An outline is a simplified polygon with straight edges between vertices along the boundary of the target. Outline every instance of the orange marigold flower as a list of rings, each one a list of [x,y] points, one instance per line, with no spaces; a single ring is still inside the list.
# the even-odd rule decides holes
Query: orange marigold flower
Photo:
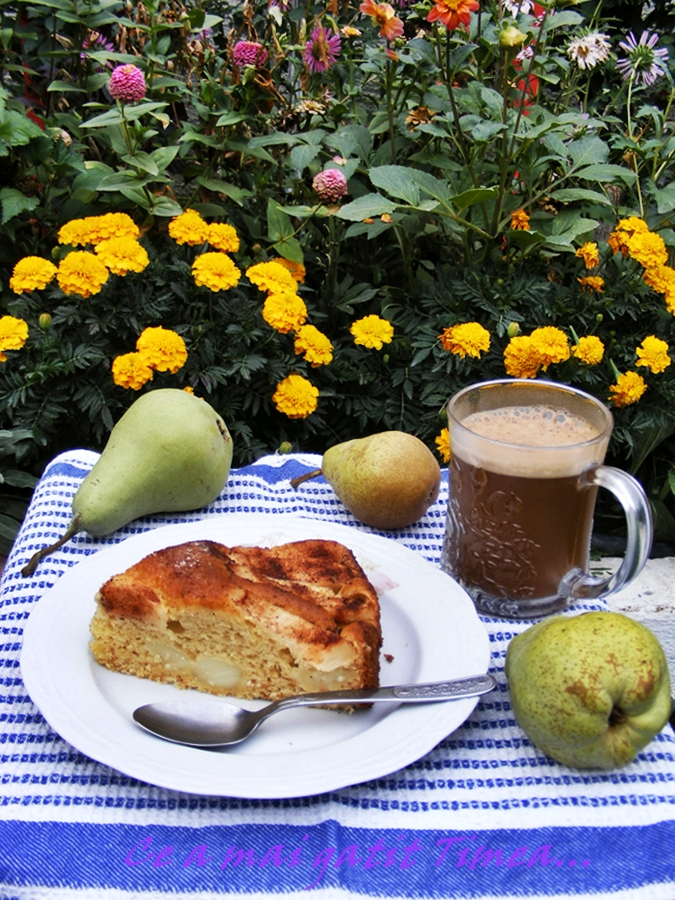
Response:
[[[19,295],[25,291],[42,290],[53,280],[57,270],[56,266],[48,260],[41,257],[29,256],[18,261],[14,267],[12,275],[9,281],[9,288]]]
[[[213,223],[208,226],[208,233],[207,240],[210,245],[223,252],[238,252],[240,245],[240,240],[235,228],[227,223]]]
[[[550,364],[566,361],[570,356],[570,350],[567,336],[562,330],[553,326],[546,326],[535,329],[530,336],[532,342],[541,357],[543,371],[546,371]]]
[[[660,339],[652,335],[645,338],[640,346],[635,350],[638,358],[636,365],[648,367],[652,373],[657,374],[663,372],[671,363],[671,359],[668,353],[669,347],[666,341]]]
[[[578,342],[571,350],[572,355],[587,365],[597,365],[602,361],[604,354],[604,344],[597,336],[593,335],[580,337]]]
[[[397,17],[393,8],[389,3],[383,2],[374,2],[374,0],[366,0],[359,5],[360,11],[366,15],[370,16],[374,26],[380,28],[380,36],[385,38],[388,41],[392,41],[402,36],[404,28],[402,20]]]
[[[207,252],[198,256],[194,261],[192,267],[192,272],[195,282],[199,286],[205,286],[215,292],[229,289],[237,284],[241,276],[241,272],[229,256],[221,252]]]
[[[632,370],[618,376],[616,383],[610,386],[610,399],[615,407],[623,407],[637,403],[646,390],[647,386],[643,378],[637,373]]]
[[[444,348],[454,354],[464,358],[468,355],[475,358],[480,358],[481,353],[489,351],[490,345],[490,333],[483,326],[476,322],[470,322],[452,326],[445,329],[439,337]]]
[[[577,249],[575,255],[579,258],[583,259],[585,267],[588,269],[596,268],[599,264],[600,260],[597,242],[587,242]]]
[[[530,336],[520,335],[511,338],[504,351],[504,363],[506,372],[510,377],[525,378],[535,378],[542,364],[542,356]]]
[[[479,3],[475,0],[435,0],[435,5],[428,15],[426,20],[430,22],[439,21],[449,30],[455,30],[461,25],[468,26],[471,17],[471,13],[479,9]]]
[[[293,419],[306,417],[317,410],[319,391],[309,380],[298,374],[291,374],[278,384],[272,399],[278,411]]]
[[[393,338],[394,329],[389,321],[373,314],[356,321],[351,325],[350,332],[354,338],[354,343],[372,349],[381,349],[384,343],[390,343]]]
[[[168,228],[170,236],[179,244],[200,245],[208,241],[209,233],[209,225],[205,222],[197,211],[193,209],[189,209],[170,221]]]
[[[530,217],[522,208],[511,213],[511,221],[510,226],[511,230],[530,230]]]
[[[634,234],[639,233],[648,233],[649,230],[647,224],[641,218],[632,216],[622,219],[618,222],[616,229],[608,236],[608,244],[614,253],[621,252],[624,257],[628,254],[627,240]]]
[[[157,371],[168,371],[174,375],[185,363],[188,356],[184,340],[181,336],[172,330],[159,326],[144,329],[137,341],[136,348],[140,356],[146,365]]]
[[[149,264],[149,258],[147,252],[137,240],[128,236],[123,236],[103,241],[95,246],[95,252],[99,258],[113,274],[125,276],[127,271],[142,272]]]
[[[635,233],[626,239],[626,246],[629,255],[646,268],[652,268],[652,267],[666,264],[668,257],[668,252],[665,243],[660,235],[649,232],[644,233]]]
[[[447,464],[451,458],[451,453],[449,433],[449,429],[447,427],[442,429],[439,435],[435,439],[435,444],[438,452],[442,460]]]
[[[57,271],[57,280],[62,290],[67,294],[78,294],[85,298],[99,292],[108,279],[110,272],[96,255],[87,251],[72,251],[60,261]]]
[[[601,276],[587,276],[577,279],[581,286],[583,291],[603,293],[605,281]]]
[[[646,268],[643,275],[643,280],[658,293],[666,293],[675,289],[675,269],[666,265],[660,265]]]
[[[153,378],[153,371],[144,360],[140,353],[128,353],[115,358],[112,364],[112,371],[114,383],[122,387],[138,390],[145,384]]]
[[[270,293],[263,304],[262,315],[265,321],[278,332],[284,334],[296,330],[307,320],[307,308],[302,298],[295,292]]]
[[[279,257],[272,261],[281,265],[288,270],[298,284],[303,284],[306,276],[306,267],[301,263],[281,257]]]
[[[28,337],[29,331],[27,323],[23,320],[9,315],[5,315],[0,318],[0,362],[4,362],[8,358],[4,351],[11,350],[18,350],[23,347]]]
[[[299,327],[296,333],[294,341],[294,350],[296,354],[303,353],[305,359],[314,367],[330,364],[333,357],[333,346],[328,337],[311,324],[307,324]]]
[[[288,291],[295,292],[297,285],[296,280],[286,267],[278,260],[256,263],[246,270],[246,274],[250,281],[257,286],[259,290],[277,293]]]

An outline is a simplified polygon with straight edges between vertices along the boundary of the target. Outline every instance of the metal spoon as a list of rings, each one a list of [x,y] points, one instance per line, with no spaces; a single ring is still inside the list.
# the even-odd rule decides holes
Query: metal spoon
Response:
[[[145,730],[168,741],[196,747],[212,748],[230,746],[241,742],[254,732],[265,719],[276,713],[292,707],[337,704],[357,704],[387,702],[400,704],[445,701],[482,695],[494,689],[496,682],[492,676],[486,674],[437,683],[403,685],[372,689],[312,693],[278,700],[257,711],[246,710],[230,703],[213,700],[183,700],[153,703],[138,707],[133,714],[133,719]]]

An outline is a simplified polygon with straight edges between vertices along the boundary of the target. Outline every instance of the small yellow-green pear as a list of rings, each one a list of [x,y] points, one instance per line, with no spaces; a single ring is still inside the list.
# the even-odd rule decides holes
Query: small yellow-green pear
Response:
[[[669,677],[665,655],[657,639],[647,627],[623,614],[599,611],[570,616],[558,616],[541,621],[512,639],[508,647],[505,668],[513,710],[517,721],[533,743],[556,761],[572,767],[610,769],[626,765],[667,723],[671,709]]]

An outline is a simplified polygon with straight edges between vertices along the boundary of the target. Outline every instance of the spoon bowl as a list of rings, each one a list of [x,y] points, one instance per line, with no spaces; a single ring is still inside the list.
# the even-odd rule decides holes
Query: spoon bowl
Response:
[[[436,683],[401,685],[381,688],[314,693],[285,698],[276,701],[254,712],[225,701],[215,700],[177,700],[147,704],[137,708],[133,714],[134,721],[143,729],[170,742],[201,748],[214,748],[232,746],[245,740],[270,716],[287,709],[303,706],[351,705],[355,704],[440,702],[482,695],[494,689],[496,682],[492,676],[485,674]]]

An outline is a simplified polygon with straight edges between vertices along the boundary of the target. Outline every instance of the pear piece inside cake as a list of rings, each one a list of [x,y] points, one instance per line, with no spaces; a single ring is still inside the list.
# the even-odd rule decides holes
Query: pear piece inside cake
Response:
[[[307,692],[378,687],[379,681],[379,653],[381,645],[380,610],[376,592],[348,547],[330,540],[304,540],[268,548],[227,546],[201,539],[156,551],[105,583],[96,596],[98,606],[91,623],[91,649],[97,662],[111,670],[206,692],[246,698],[274,699]]]

